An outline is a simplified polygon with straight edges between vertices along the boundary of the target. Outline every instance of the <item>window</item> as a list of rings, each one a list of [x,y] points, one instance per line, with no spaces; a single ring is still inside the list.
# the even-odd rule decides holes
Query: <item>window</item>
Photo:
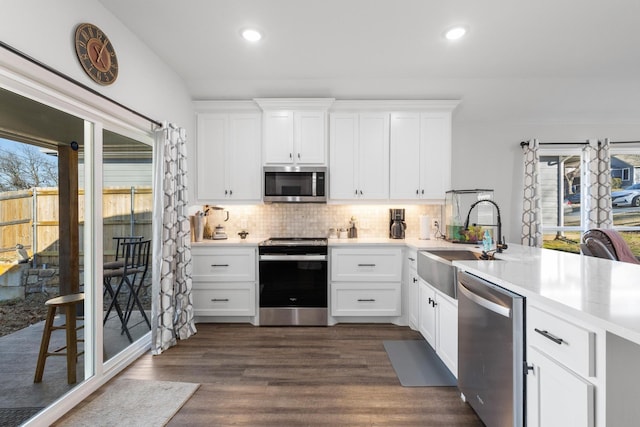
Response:
[[[540,161],[539,165],[541,194],[543,244],[544,248],[568,251],[578,253],[580,240],[583,229],[580,211],[581,205],[581,197],[580,184],[585,181],[582,176],[582,157],[580,149],[569,148],[562,150],[552,149],[540,151]]]
[[[640,147],[632,147],[617,146],[613,143],[611,149],[612,186],[611,193],[613,212],[613,227],[618,230],[629,245],[636,256],[640,256],[640,177],[636,173],[636,168],[640,167]],[[617,178],[613,173],[614,167],[618,168],[623,171]]]

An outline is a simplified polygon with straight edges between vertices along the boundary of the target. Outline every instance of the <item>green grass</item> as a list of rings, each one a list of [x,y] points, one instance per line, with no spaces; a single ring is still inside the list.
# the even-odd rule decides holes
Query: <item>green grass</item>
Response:
[[[580,249],[579,245],[581,233],[577,232],[565,232],[563,237],[557,239],[556,234],[543,235],[543,248],[575,253],[580,253]],[[635,256],[640,257],[640,232],[633,232],[625,231],[620,233],[631,249],[631,250]]]

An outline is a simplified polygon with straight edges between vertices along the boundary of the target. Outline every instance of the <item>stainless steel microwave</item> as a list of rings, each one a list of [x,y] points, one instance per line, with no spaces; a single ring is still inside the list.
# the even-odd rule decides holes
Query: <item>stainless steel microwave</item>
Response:
[[[272,167],[264,167],[264,186],[263,201],[266,203],[290,203],[295,202],[318,203],[325,203],[327,199],[327,167],[285,166],[274,166]]]

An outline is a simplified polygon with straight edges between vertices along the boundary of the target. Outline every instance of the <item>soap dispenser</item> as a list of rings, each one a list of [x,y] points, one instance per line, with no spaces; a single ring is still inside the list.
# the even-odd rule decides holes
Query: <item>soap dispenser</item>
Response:
[[[489,230],[485,229],[483,239],[482,238],[483,248],[484,252],[488,252],[491,250],[492,244],[492,239]]]

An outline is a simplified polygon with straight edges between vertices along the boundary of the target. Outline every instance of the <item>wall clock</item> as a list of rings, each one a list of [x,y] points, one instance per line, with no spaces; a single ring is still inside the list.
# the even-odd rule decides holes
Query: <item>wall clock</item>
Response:
[[[82,23],[76,28],[75,37],[75,47],[77,56],[80,63],[87,75],[97,83],[101,85],[110,85],[115,81],[118,75],[118,63],[116,54],[113,46],[107,36],[97,26],[87,23]]]

